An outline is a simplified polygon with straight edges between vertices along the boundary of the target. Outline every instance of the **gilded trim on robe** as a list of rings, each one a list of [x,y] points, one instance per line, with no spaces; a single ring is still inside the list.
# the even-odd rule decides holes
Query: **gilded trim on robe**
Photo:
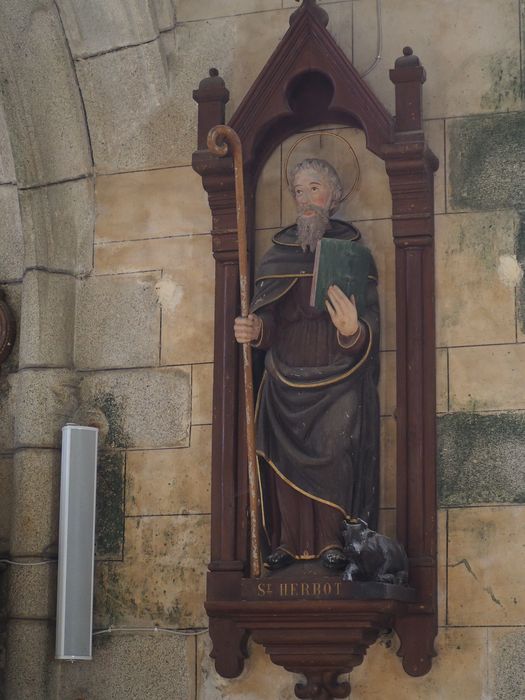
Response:
[[[345,510],[336,504],[321,498],[315,496],[298,487],[290,481],[283,475],[275,464],[261,451],[256,450],[257,460],[257,468],[259,489],[260,493],[261,505],[262,525],[268,541],[270,544],[271,540],[268,532],[265,514],[266,509],[264,503],[264,495],[261,478],[259,461],[258,457],[262,457],[272,468],[277,475],[286,483],[296,491],[311,499],[334,508],[341,512],[347,519],[351,519],[353,516],[347,514]],[[260,398],[262,394],[263,385],[267,379],[267,372],[266,369],[260,384],[257,399],[255,410],[255,422],[257,421],[260,407]]]
[[[283,475],[275,464],[261,451],[257,450],[257,455],[263,458],[272,468],[279,477],[288,485],[296,491],[311,499],[336,509],[342,513],[347,519],[351,519],[353,516],[349,515],[342,507],[334,503],[311,494],[294,484]]]
[[[304,277],[313,277],[313,273],[309,273],[303,272],[305,273],[300,273],[278,274],[261,276],[256,278],[255,281],[256,283],[262,280],[271,279],[297,278]]]
[[[287,380],[274,366],[275,376],[283,383],[294,388],[304,389],[313,388],[317,388],[334,384],[339,382],[347,378],[356,372],[364,363],[369,357],[373,344],[372,331],[370,325],[366,320],[362,319],[368,328],[369,334],[368,346],[363,356],[355,365],[345,372],[329,380],[318,381],[314,381],[307,383],[292,382]]]

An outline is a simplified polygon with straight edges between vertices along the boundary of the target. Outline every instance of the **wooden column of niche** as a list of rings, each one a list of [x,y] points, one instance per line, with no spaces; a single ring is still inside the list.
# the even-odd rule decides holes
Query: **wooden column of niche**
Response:
[[[425,71],[408,46],[390,74],[396,93],[396,128],[395,143],[385,147],[385,158],[393,202],[393,233],[396,251],[397,415],[397,535],[406,547],[410,562],[410,583],[417,589],[419,601],[410,608],[408,616],[397,619],[395,626],[401,640],[400,654],[405,670],[412,675],[421,675],[429,670],[434,655],[433,642],[437,629],[436,593],[437,589],[436,454],[435,324],[433,175],[438,166],[437,158],[426,148],[422,126],[422,85],[426,79]]]
[[[239,281],[235,189],[232,158],[217,158],[207,150],[207,134],[212,127],[225,123],[225,106],[229,99],[229,92],[216,69],[210,69],[210,76],[202,81],[193,96],[198,105],[198,149],[193,155],[192,163],[194,170],[202,176],[203,185],[208,195],[212,218],[212,247],[215,260],[215,300],[212,455],[211,559],[207,581],[207,600],[238,600],[245,556],[240,555],[236,536],[238,520],[245,511],[243,492],[239,487],[237,474],[239,435],[237,417],[239,410],[239,353],[233,334],[233,323],[239,304]],[[246,653],[247,634],[230,619],[210,618],[210,636],[214,644],[214,657],[217,670],[224,677],[237,677],[242,670]],[[215,642],[217,638],[230,640],[231,646],[217,648]]]

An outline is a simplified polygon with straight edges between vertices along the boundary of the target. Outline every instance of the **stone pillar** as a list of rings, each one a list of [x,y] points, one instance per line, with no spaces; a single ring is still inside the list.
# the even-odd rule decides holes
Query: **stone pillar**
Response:
[[[36,564],[43,560],[56,559],[58,539],[57,534],[60,455],[60,433],[62,425],[70,419],[77,405],[75,397],[77,382],[73,371],[67,368],[55,369],[41,366],[37,368],[21,367],[16,377],[15,388],[15,451],[12,476],[12,504],[10,538],[10,559],[23,564]],[[49,666],[54,654],[54,625],[56,598],[56,563],[31,566],[10,566],[8,572],[8,622],[6,688],[7,698],[42,700],[49,698],[48,686]],[[72,344],[72,336],[57,335],[57,347],[49,348],[48,361],[67,351],[67,345]],[[22,332],[29,334],[27,324],[31,323],[31,312],[26,308],[23,299]],[[48,339],[44,333],[40,342],[34,337],[35,352],[41,352]],[[37,309],[44,318],[48,310],[45,299],[39,298]],[[31,282],[24,281],[24,295],[31,295]],[[53,285],[56,280],[45,280]],[[74,305],[74,294],[70,303]]]

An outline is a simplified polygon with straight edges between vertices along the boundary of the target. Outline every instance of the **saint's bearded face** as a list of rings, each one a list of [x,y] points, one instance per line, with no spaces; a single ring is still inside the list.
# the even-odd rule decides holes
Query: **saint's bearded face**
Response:
[[[309,248],[314,251],[318,242],[323,236],[329,225],[329,213],[333,197],[332,188],[330,184],[322,174],[312,169],[306,169],[297,173],[294,183],[294,194],[296,202],[298,215],[297,220],[298,240],[305,252]]]

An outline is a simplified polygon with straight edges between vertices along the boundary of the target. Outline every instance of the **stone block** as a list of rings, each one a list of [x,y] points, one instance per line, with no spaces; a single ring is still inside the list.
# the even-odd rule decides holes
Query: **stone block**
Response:
[[[124,476],[126,463],[124,451],[116,450],[101,450],[98,455],[97,470],[96,513],[95,540],[95,555],[98,560],[122,559],[124,542]]]
[[[16,374],[9,375],[0,375],[0,450],[4,452],[12,450],[14,445],[14,420],[16,408],[15,404],[16,382]]]
[[[3,32],[5,49],[2,62],[4,106],[19,183],[24,186],[49,183],[81,176],[89,172],[92,166],[86,125],[81,98],[65,36],[55,3],[48,0],[23,0],[14,4],[3,4],[0,17]]]
[[[525,408],[525,377],[523,371],[525,360],[525,344],[478,347],[453,348],[449,350],[450,411],[475,411],[488,410],[495,411],[521,409]]]
[[[17,451],[14,458],[12,476],[12,497],[11,540],[10,551],[12,556],[31,556],[47,558],[56,554],[58,550],[59,486],[60,476],[60,454],[58,450],[47,450],[26,449]]]
[[[523,185],[523,161],[525,157],[525,146],[523,135],[525,128],[525,112],[507,113],[459,119],[452,119],[447,122],[447,176],[448,188],[447,195],[449,211],[458,210],[484,210],[514,207],[519,210],[525,208],[525,189]],[[509,14],[506,20],[512,20],[512,13]]]
[[[9,565],[8,588],[9,592],[8,609],[9,617],[20,619],[50,618],[55,615],[56,605],[56,591],[57,569],[56,563],[33,566],[23,566]],[[24,560],[24,563],[31,563],[31,560]]]
[[[441,416],[438,420],[438,496],[441,506],[461,506],[485,503],[525,503],[525,416],[522,412],[479,414],[463,412]]]
[[[230,91],[230,101],[227,106],[228,121],[288,28],[288,11],[276,10],[263,13],[245,14],[208,20],[204,22],[190,22],[178,24],[176,31],[177,52],[170,76],[170,87],[172,94],[177,96],[177,108],[175,118],[176,161],[170,164],[189,164],[196,145],[197,107],[191,98],[192,90],[197,88],[200,80],[208,76],[209,68],[213,66],[218,68]],[[180,22],[180,4],[177,5],[177,15]],[[200,3],[196,3],[197,12]]]
[[[0,280],[4,282],[20,280],[24,269],[24,244],[17,187],[13,185],[0,185],[0,243],[2,251],[0,262]]]
[[[162,312],[161,364],[176,365],[213,361],[214,277],[214,263],[211,251],[211,236],[192,236],[158,240],[135,241],[122,244],[109,244],[96,247],[95,268],[98,273],[117,273],[148,269],[163,269],[163,274],[157,289]]]
[[[126,518],[124,562],[120,563],[106,562],[99,563],[96,568],[95,625],[121,624],[146,625],[157,624],[176,628],[205,627],[207,618],[203,607],[206,567],[209,557],[209,516],[188,515],[137,518],[133,517]]]
[[[188,109],[178,103],[170,89],[166,68],[166,57],[158,40],[149,43],[83,60],[77,64],[77,72],[84,99],[89,122],[95,163],[98,172],[105,173],[126,170],[135,170],[189,163],[188,155],[182,163],[179,155],[182,148],[179,126]],[[192,136],[192,145],[196,136],[196,131]],[[191,90],[186,98],[191,101]]]
[[[132,240],[184,234],[207,233],[211,230],[211,216],[206,193],[202,186],[202,179],[189,167],[173,168],[97,177],[96,193],[97,211],[96,242]]]
[[[395,292],[395,251],[392,236],[392,228],[390,220],[379,221],[359,222],[356,225],[363,237],[363,242],[371,251],[377,268],[378,276],[378,291],[380,310],[380,347],[384,350],[396,350],[396,315]]]
[[[380,408],[381,416],[393,416],[396,408],[396,356],[395,352],[389,351],[384,351],[379,354],[381,368],[379,382],[378,390],[380,402]]]
[[[520,22],[521,29],[521,35],[522,49],[525,44],[525,5],[523,1],[524,0],[520,0],[520,7],[521,17],[520,15],[521,23]],[[522,76],[525,75],[525,57],[522,51]]]
[[[524,340],[525,288],[522,271],[525,260],[525,220],[523,214],[525,203],[522,166],[525,155],[523,132],[525,128],[525,116],[520,112],[513,114],[493,115],[467,119],[454,119],[449,122],[447,131],[448,151],[448,209],[479,209],[484,210],[514,207],[520,214],[517,226],[515,250],[517,261],[511,253],[502,261],[501,275],[509,286],[518,285],[518,312],[520,324],[519,339]],[[501,212],[499,216],[505,221],[511,215]]]
[[[419,57],[427,72],[428,79],[423,88],[425,118],[448,117],[497,111],[515,110],[520,108],[520,45],[518,9],[514,0],[503,0],[496,4],[490,0],[466,0],[459,5],[455,3],[436,3],[431,0],[417,0],[408,8],[404,0],[392,0],[382,6],[382,26],[388,28],[383,37],[382,60],[377,68],[366,76],[367,83],[391,113],[395,113],[393,86],[389,79],[388,69],[393,68],[395,60],[402,55],[403,46],[409,45]],[[359,72],[364,72],[373,62],[376,52],[374,37],[377,33],[376,2],[359,2],[354,4],[354,65]]]
[[[162,40],[85,60],[78,63],[77,69],[89,119],[97,168],[101,172],[155,168],[177,165],[189,165],[196,142],[197,107],[192,98],[192,92],[212,66],[217,66],[227,82],[232,98],[228,106],[228,118],[239,103],[288,27],[286,11],[278,10],[261,14],[246,14],[201,22],[188,22],[177,25],[176,39],[168,33],[162,33]],[[148,85],[148,91],[141,89],[144,84]]]
[[[16,175],[9,134],[4,112],[2,101],[0,100],[0,178],[0,184],[11,183],[16,182]]]
[[[20,326],[22,299],[22,292],[23,286],[21,282],[1,285],[1,289],[5,294],[5,299],[11,310],[15,318],[16,326],[16,334],[15,341],[10,354],[2,365],[2,372],[14,372],[18,369],[19,359],[20,335]]]
[[[449,510],[448,555],[448,623],[452,625],[478,625],[482,626],[522,624],[525,612],[525,598],[523,586],[523,520],[525,513],[525,506],[500,506],[496,507],[459,508]]]
[[[159,31],[164,32],[170,30],[175,26],[176,18],[175,0],[153,0],[151,10],[155,15],[155,20]]]
[[[57,0],[64,28],[72,54],[75,58],[87,56],[153,40],[159,34],[155,15],[151,10],[151,3],[138,0],[95,0],[87,4],[81,0]]]
[[[466,629],[440,629],[436,642],[437,655],[432,662],[432,669],[426,676],[412,677],[406,674],[396,653],[399,645],[387,636],[370,648],[363,663],[352,672],[350,679],[355,696],[364,700],[380,700],[388,696],[388,688],[395,689],[393,697],[414,700],[440,700],[457,697],[472,700],[490,696],[486,696],[487,634],[486,630],[478,628]]]
[[[12,481],[13,461],[11,457],[4,456],[0,456],[0,552],[4,553],[9,551],[10,526],[11,514],[12,492]]]
[[[10,620],[8,628],[6,668],[6,697],[18,700],[49,700],[50,694],[48,669],[50,660],[54,655],[55,626],[54,622],[43,620]]]
[[[77,700],[81,698],[103,698],[135,700],[185,700],[194,697],[195,642],[193,638],[187,638],[163,632],[147,632],[131,634],[116,632],[94,636],[93,661],[86,663],[53,662],[50,669],[53,695],[48,696],[65,700]]]
[[[277,698],[281,700],[295,700],[294,685],[303,678],[297,674],[292,674],[281,667],[273,664],[261,645],[256,644],[250,640],[248,644],[249,657],[245,662],[244,670],[239,677],[231,679],[222,678],[215,670],[213,661],[210,657],[212,649],[212,644],[208,634],[197,637],[197,689],[196,700],[221,700],[226,697],[238,698],[244,700],[260,700],[264,698]]]
[[[20,191],[19,195],[25,240],[25,267],[42,267],[54,271],[63,271],[78,274],[87,274],[92,267],[95,218],[93,181],[90,177],[76,181],[58,184],[33,190]]]
[[[157,295],[156,286],[160,280],[160,273],[132,274],[104,276],[93,276],[80,282],[77,294],[75,348],[75,365],[82,369],[116,368],[154,366],[158,365],[159,359],[160,327],[160,308]]]
[[[128,451],[126,467],[126,514],[135,516],[201,513],[210,513],[211,426],[192,426],[190,447],[173,450]]]
[[[177,7],[177,20],[181,22],[207,19],[237,15],[243,13],[255,13],[270,10],[280,9],[282,5],[280,0],[205,0],[196,4],[193,0],[178,0]]]
[[[429,146],[432,151],[439,159],[439,167],[437,171],[434,175],[434,209],[435,213],[446,213],[446,182],[445,133],[445,120],[436,119],[438,120],[425,120],[423,124],[426,139]]]
[[[189,430],[191,407],[190,370],[186,367],[109,371],[102,371],[86,375],[81,383],[80,392],[82,405],[100,408],[109,422],[109,433],[106,442],[106,447],[131,448],[146,448],[183,447],[189,445]]]
[[[519,274],[525,269],[525,213],[521,210],[516,245],[517,253],[516,257],[520,268],[516,270],[515,260],[509,261],[511,270],[517,272],[518,279],[517,296],[517,338],[518,342],[525,342],[525,280],[524,276]]]
[[[525,676],[523,672],[523,658],[525,658],[525,633],[522,626],[517,628],[489,629],[488,634],[489,686],[490,697],[494,700],[514,700],[525,696]]]
[[[75,317],[75,300],[76,280],[68,274],[52,273],[36,270],[29,270],[24,276],[20,333],[20,348],[19,367],[72,367]]]
[[[448,411],[448,404],[449,400],[448,395],[448,352],[446,348],[438,348],[436,351],[436,409],[438,413],[443,413]]]
[[[192,425],[202,425],[211,424],[212,420],[213,380],[213,364],[209,363],[193,365],[192,370]]]
[[[396,504],[396,469],[397,465],[396,448],[396,422],[394,418],[390,416],[385,416],[380,419],[381,432],[380,455],[380,505],[384,508],[393,508]]]
[[[515,244],[519,221],[517,215],[511,210],[477,214],[459,214],[436,217],[436,287],[437,343],[443,346],[477,345],[514,342],[516,337],[515,308],[515,288],[521,273],[515,257]],[[511,267],[509,274],[509,260]]]
[[[46,447],[51,448],[59,446],[61,442],[61,427],[71,419],[77,407],[77,395],[78,379],[74,372],[68,370],[48,369],[25,369],[18,372],[15,378],[15,409],[16,413],[15,434],[15,447]]]

